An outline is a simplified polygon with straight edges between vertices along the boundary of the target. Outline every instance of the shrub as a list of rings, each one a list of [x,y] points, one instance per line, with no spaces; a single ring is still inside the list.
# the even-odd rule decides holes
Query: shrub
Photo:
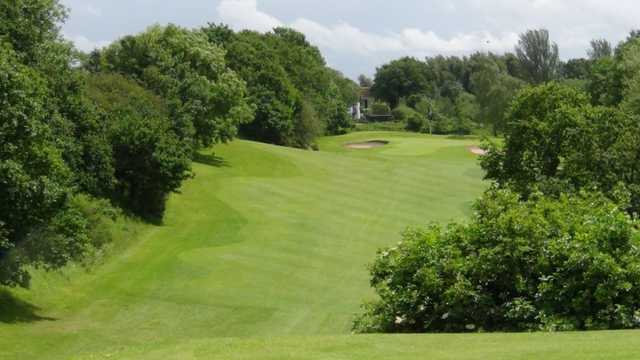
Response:
[[[406,130],[411,131],[417,132],[421,132],[425,130],[426,124],[424,117],[419,114],[415,112],[409,116],[406,121]]]
[[[424,230],[408,230],[397,247],[381,251],[371,269],[371,283],[379,297],[377,301],[364,305],[365,313],[356,319],[354,329],[360,332],[433,332],[622,329],[640,327],[640,241],[635,222],[618,206],[600,194],[581,193],[572,197],[563,194],[558,198],[545,197],[538,192],[525,202],[509,190],[490,190],[475,205],[476,213],[469,224],[451,224],[444,228],[435,224]]]
[[[433,121],[433,134],[450,134],[454,132],[455,126],[452,120],[448,117],[444,115],[438,114]]]
[[[405,122],[411,117],[415,114],[415,110],[414,110],[406,105],[402,104],[401,104],[392,111],[391,113],[395,121],[404,122]]]
[[[383,102],[375,102],[371,105],[370,109],[370,113],[373,115],[390,115],[391,112],[388,104]]]

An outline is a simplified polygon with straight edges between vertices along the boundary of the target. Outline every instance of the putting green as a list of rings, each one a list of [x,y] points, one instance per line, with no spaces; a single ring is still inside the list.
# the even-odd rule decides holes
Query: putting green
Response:
[[[567,352],[564,342],[575,343],[577,348],[589,349],[596,335],[552,338],[526,335],[493,335],[494,344],[499,338],[517,345],[495,351],[478,335],[446,337],[432,336],[349,336],[352,319],[363,299],[372,298],[366,265],[373,260],[377,248],[393,245],[407,225],[423,225],[433,221],[458,220],[469,214],[471,201],[485,188],[476,157],[467,150],[478,141],[400,133],[372,132],[321,139],[319,153],[238,140],[201,155],[195,165],[196,178],[185,183],[181,193],[171,197],[163,226],[119,223],[120,234],[136,234],[118,242],[120,249],[90,272],[72,268],[58,274],[36,274],[32,290],[1,291],[0,358],[31,359],[103,358],[160,359],[206,358],[235,359],[336,359],[411,358],[420,353],[440,359],[456,358],[440,347],[470,341],[488,354],[506,354],[504,358],[531,358],[511,356],[536,343]],[[612,340],[598,349],[608,351],[638,337],[620,336],[627,333],[601,333]],[[364,150],[347,149],[343,144],[369,140],[387,140],[387,146]],[[454,351],[474,350],[463,346]]]

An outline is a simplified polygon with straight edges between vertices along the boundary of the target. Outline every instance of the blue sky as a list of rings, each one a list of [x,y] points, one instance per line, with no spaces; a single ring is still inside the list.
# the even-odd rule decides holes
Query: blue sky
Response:
[[[268,30],[274,26],[290,26],[306,34],[310,41],[321,48],[329,65],[353,78],[362,73],[372,76],[376,67],[392,59],[407,55],[421,57],[439,54],[452,55],[465,55],[479,50],[502,53],[513,49],[519,33],[531,28],[547,28],[560,47],[561,55],[564,59],[584,56],[590,40],[594,38],[605,38],[615,43],[623,39],[630,30],[640,26],[640,3],[635,0],[602,1],[590,0],[386,0],[181,0],[61,0],[71,11],[70,16],[63,28],[64,35],[84,51],[103,46],[124,35],[138,32],[155,23],[173,23],[188,27],[200,26],[209,22],[224,22],[236,29]]]

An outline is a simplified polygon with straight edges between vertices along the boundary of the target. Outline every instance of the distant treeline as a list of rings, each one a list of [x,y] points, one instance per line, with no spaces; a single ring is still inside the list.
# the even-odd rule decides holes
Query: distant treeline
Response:
[[[610,43],[603,39],[593,40],[585,58],[572,59],[565,62],[560,60],[558,47],[550,38],[548,30],[531,30],[522,34],[514,52],[501,55],[489,53],[476,53],[470,56],[458,57],[435,56],[422,60],[410,57],[395,60],[378,68],[373,82],[362,75],[360,81],[362,85],[372,85],[372,93],[376,98],[389,104],[392,109],[397,109],[395,118],[407,121],[408,130],[438,133],[469,133],[475,128],[489,129],[495,134],[501,133],[505,126],[505,113],[510,103],[519,90],[526,86],[555,81],[588,93],[594,105],[614,105],[622,101],[624,85],[622,78],[628,77],[630,64],[625,63],[625,50],[639,33],[633,31],[627,40],[614,49]]]
[[[302,34],[288,29],[277,29],[266,34],[247,32],[235,33],[225,26],[210,25],[200,29],[186,29],[173,25],[151,27],[139,34],[123,37],[107,47],[88,54],[81,53],[61,36],[60,27],[68,11],[56,0],[17,0],[0,2],[0,285],[29,286],[29,267],[57,268],[84,257],[88,252],[109,241],[107,220],[124,213],[151,221],[162,221],[166,198],[191,176],[191,162],[199,149],[230,140],[239,134],[249,139],[302,148],[310,148],[318,135],[343,133],[353,126],[346,108],[358,98],[358,85],[327,66],[318,49],[310,45]]]

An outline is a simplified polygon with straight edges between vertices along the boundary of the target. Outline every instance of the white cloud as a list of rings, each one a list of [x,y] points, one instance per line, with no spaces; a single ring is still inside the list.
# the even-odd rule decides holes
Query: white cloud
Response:
[[[98,17],[101,17],[102,15],[102,10],[99,8],[91,4],[87,4],[86,10],[88,14]]]
[[[288,24],[258,9],[257,0],[222,0],[218,7],[218,14],[221,20],[236,29],[249,29],[259,31],[268,31],[277,26],[289,26],[305,34],[311,42],[326,50],[331,50],[341,53],[354,54],[364,56],[373,56],[384,52],[387,56],[391,53],[418,56],[423,56],[439,54],[462,54],[480,50],[486,51],[501,52],[511,50],[517,41],[517,34],[513,33],[497,34],[492,34],[486,31],[478,32],[462,33],[449,38],[442,37],[432,31],[425,31],[415,28],[406,28],[400,31],[382,34],[364,31],[346,22],[328,26],[306,18],[299,18]],[[455,7],[454,3],[449,3],[445,6],[450,9]]]
[[[250,29],[260,31],[268,31],[283,24],[280,21],[274,17],[258,10],[256,0],[222,0],[219,4],[217,10],[219,15],[227,24],[236,29]]]
[[[404,55],[420,57],[437,54],[460,55],[479,50],[499,52],[512,50],[517,40],[515,35],[530,29],[547,28],[560,47],[560,54],[563,59],[584,56],[592,38],[606,38],[615,44],[626,37],[629,30],[640,27],[640,2],[636,0],[410,0],[393,1],[373,0],[193,0],[179,2],[166,0],[60,0],[73,11],[64,28],[69,34],[81,34],[88,38],[78,38],[77,42],[87,49],[105,43],[89,40],[94,39],[114,40],[123,33],[135,33],[154,23],[175,23],[188,27],[196,27],[212,20],[225,22],[235,29],[245,28],[263,31],[283,25],[295,28],[306,34],[309,40],[320,47],[327,60],[352,77],[362,72],[371,74],[377,65]]]
[[[93,41],[82,35],[72,35],[65,33],[62,35],[68,40],[74,43],[77,49],[86,52],[90,52],[90,51],[108,46],[112,42],[108,41]]]

